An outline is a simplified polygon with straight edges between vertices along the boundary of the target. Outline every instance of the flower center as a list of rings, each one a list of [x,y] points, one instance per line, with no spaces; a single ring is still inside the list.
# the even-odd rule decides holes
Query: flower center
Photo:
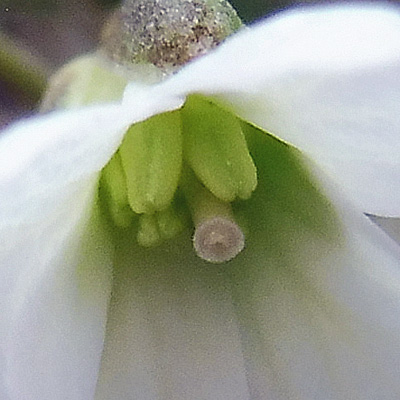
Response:
[[[190,96],[181,110],[158,115],[130,127],[118,151],[102,172],[102,186],[106,189],[109,214],[114,224],[122,228],[130,225],[136,217],[138,221],[137,242],[144,246],[154,246],[174,237],[187,226],[190,218],[195,227],[194,240],[194,249],[200,257],[211,262],[224,262],[233,258],[244,248],[244,234],[235,219],[231,206],[231,202],[242,199],[248,199],[257,185],[257,171],[249,152],[240,121],[233,115],[205,98],[198,96]]]

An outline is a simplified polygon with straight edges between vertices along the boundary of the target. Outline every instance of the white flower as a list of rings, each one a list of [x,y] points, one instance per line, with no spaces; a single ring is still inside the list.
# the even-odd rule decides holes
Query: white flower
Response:
[[[399,246],[364,216],[364,212],[395,216],[400,215],[400,110],[400,11],[389,6],[351,5],[300,9],[282,13],[233,37],[212,53],[192,63],[162,84],[144,87],[131,84],[121,105],[109,104],[33,118],[10,127],[0,138],[0,398],[13,400],[96,399],[176,399],[189,400],[302,399],[306,400],[395,399],[400,398],[400,255]],[[240,116],[300,150],[314,172],[311,184],[294,153],[274,139],[263,134],[255,135],[252,152],[259,172],[259,188],[243,207],[250,230],[246,250],[229,264],[208,265],[194,255],[187,238],[148,251],[139,248],[128,234],[112,239],[95,204],[99,173],[119,146],[128,125],[181,105],[189,92],[211,96]]]

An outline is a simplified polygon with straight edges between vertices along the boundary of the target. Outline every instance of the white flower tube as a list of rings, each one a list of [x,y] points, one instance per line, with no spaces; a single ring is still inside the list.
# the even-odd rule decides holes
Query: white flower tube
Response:
[[[194,399],[305,399],[395,399],[399,397],[400,337],[400,247],[364,216],[363,211],[399,216],[398,197],[400,122],[396,106],[400,85],[397,72],[400,65],[400,14],[396,8],[373,6],[329,6],[286,12],[243,32],[159,85],[128,88],[122,105],[106,105],[41,117],[9,128],[0,139],[0,301],[2,312],[0,319],[0,393],[11,400],[28,399]],[[189,231],[155,249],[144,249],[135,243],[133,230],[109,230],[96,204],[97,176],[119,146],[127,126],[159,113],[180,107],[191,92],[209,96],[244,119],[285,141],[289,146],[253,126],[246,125],[249,150],[257,167],[258,185],[250,199],[235,205],[234,213],[245,225],[246,249],[228,264],[209,265],[192,252]]]

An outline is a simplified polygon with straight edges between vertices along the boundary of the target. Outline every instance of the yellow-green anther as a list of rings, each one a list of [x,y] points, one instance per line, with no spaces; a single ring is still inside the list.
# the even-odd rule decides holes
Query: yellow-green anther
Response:
[[[232,201],[236,198],[246,199],[250,197],[257,184],[257,171],[249,152],[239,121],[236,117],[209,101],[198,96],[193,96],[188,99],[182,110],[182,117],[184,137],[184,155],[185,159],[205,186],[216,196],[222,200],[228,202]]]
[[[153,117],[143,122],[131,126],[127,132],[120,148],[122,163],[126,176],[128,199],[131,209],[137,213],[153,213],[167,208],[173,198],[178,182],[181,170],[182,156],[182,144],[181,121],[179,112],[167,112]]]
[[[183,230],[184,226],[183,222],[179,215],[175,211],[171,205],[165,210],[152,214],[144,214],[139,217],[139,229],[137,238],[139,244],[145,247],[150,247],[158,245],[163,241],[173,238]]]
[[[159,245],[162,241],[159,230],[157,220],[155,214],[149,215],[151,214],[144,214],[139,217],[139,228],[137,236],[138,243],[142,246],[146,247],[150,247],[154,246]]]
[[[193,222],[195,226],[207,219],[213,218],[216,216],[225,217],[233,219],[233,215],[230,203],[223,201],[215,196],[205,187],[201,184],[193,172],[186,164],[181,179],[180,186],[182,189],[186,200],[191,212]]]
[[[115,225],[121,228],[127,228],[131,225],[132,221],[134,215],[129,207],[129,206],[124,207],[120,207],[119,208],[117,204],[111,202],[108,209],[109,211],[110,216]]]
[[[169,239],[173,238],[181,232],[184,228],[184,224],[182,219],[171,206],[164,210],[156,214],[157,221],[160,235],[163,239]]]
[[[105,189],[108,200],[107,202],[110,215],[115,224],[120,227],[126,227],[130,225],[133,215],[133,214],[129,206],[127,192],[126,182],[124,170],[123,170],[119,153],[117,152],[111,159],[102,172],[101,181],[101,186]]]

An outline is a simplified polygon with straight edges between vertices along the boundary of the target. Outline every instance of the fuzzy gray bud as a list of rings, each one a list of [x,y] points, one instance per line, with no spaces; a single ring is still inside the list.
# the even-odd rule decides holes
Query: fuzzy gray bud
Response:
[[[114,14],[104,29],[102,39],[102,47],[106,52],[108,56],[118,63],[124,65],[145,63],[146,64],[153,64],[165,72],[172,72],[194,58],[214,48],[241,26],[241,21],[234,10],[226,0],[127,0]]]

